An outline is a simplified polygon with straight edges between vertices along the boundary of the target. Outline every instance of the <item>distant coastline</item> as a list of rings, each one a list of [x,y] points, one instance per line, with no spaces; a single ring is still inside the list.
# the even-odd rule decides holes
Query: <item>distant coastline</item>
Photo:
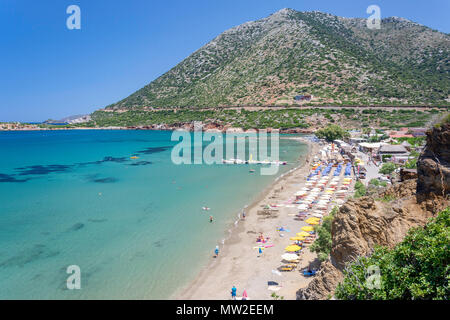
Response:
[[[23,128],[5,129],[0,128],[0,132],[15,132],[38,131],[53,131],[76,130],[138,130],[161,131],[194,131],[193,125],[189,124],[181,126],[174,126],[160,125],[152,127],[153,126],[139,126],[125,127],[121,126],[101,127],[66,127],[62,128],[58,127],[52,128],[44,128],[38,127],[34,128],[28,127]],[[280,129],[266,128],[259,128],[253,130],[267,130],[268,133],[276,131],[282,134],[295,134],[297,133],[310,134],[315,132],[315,130],[299,128]],[[207,128],[203,128],[202,132],[203,131],[223,133],[229,132],[242,133],[247,132],[243,128],[235,127],[212,128],[207,126]]]

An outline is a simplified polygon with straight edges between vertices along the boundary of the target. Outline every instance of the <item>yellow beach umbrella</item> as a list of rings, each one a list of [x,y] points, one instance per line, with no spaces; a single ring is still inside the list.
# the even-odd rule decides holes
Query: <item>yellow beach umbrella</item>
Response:
[[[289,252],[295,252],[301,250],[301,247],[297,245],[291,245],[285,248],[285,250]]]
[[[311,221],[306,223],[309,223],[307,224],[313,225],[317,225],[320,223],[317,221]]]
[[[307,232],[314,231],[314,228],[311,226],[305,226],[300,229]]]
[[[306,219],[305,222],[309,224],[312,222],[317,222],[317,224],[320,220],[320,218],[308,218],[310,219]]]
[[[296,235],[300,237],[307,237],[311,235],[307,232],[303,231],[296,234]]]
[[[290,240],[297,241],[304,241],[305,239],[305,237],[301,236],[297,236],[295,237],[291,237]]]

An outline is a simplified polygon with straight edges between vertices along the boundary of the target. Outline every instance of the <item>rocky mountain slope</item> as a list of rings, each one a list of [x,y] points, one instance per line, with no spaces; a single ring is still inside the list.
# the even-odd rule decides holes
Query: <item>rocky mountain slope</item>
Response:
[[[107,107],[107,109],[128,109],[178,107],[202,107],[240,105],[287,105],[295,103],[293,97],[300,94],[313,94],[313,99],[308,104],[364,105],[375,104],[391,105],[395,104],[448,105],[450,101],[450,36],[402,18],[383,18],[380,30],[371,30],[366,27],[366,19],[344,18],[320,12],[299,12],[289,9],[283,9],[263,19],[245,23],[224,32],[163,75],[125,99]]]

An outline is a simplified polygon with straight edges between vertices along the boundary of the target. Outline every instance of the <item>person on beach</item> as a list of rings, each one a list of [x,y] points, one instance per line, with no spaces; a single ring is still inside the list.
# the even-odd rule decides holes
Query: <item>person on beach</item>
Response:
[[[246,216],[245,214],[245,211],[242,211],[242,217],[244,221]]]
[[[247,300],[248,296],[248,295],[245,289],[244,289],[242,297],[242,300]]]
[[[210,223],[214,222],[213,221],[213,217],[212,216],[208,217],[210,218]]]
[[[217,257],[219,253],[219,246],[216,246],[215,251],[215,257]]]
[[[233,300],[236,300],[236,296],[237,290],[235,286],[233,285],[232,289],[231,290],[231,296]]]

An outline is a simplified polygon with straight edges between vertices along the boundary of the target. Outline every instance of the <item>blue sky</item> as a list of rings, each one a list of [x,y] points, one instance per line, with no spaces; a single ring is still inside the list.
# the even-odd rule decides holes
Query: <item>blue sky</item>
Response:
[[[88,113],[124,98],[165,72],[222,32],[236,25],[265,17],[278,10],[287,7],[302,11],[318,10],[346,17],[367,17],[366,8],[372,4],[380,5],[382,17],[395,16],[404,17],[446,33],[450,33],[450,20],[448,16],[450,0],[413,1],[409,0],[388,1],[370,0],[325,0],[304,1],[300,0],[166,0],[162,1],[144,0],[68,0],[42,0],[36,1],[14,0],[0,0],[0,121],[41,121],[49,118],[58,119],[71,115]],[[68,30],[66,26],[66,8],[74,3],[81,8],[81,30]]]

